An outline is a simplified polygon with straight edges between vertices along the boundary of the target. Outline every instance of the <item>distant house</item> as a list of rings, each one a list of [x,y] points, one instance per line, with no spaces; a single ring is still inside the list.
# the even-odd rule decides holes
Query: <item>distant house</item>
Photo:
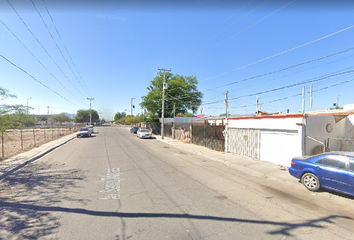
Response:
[[[258,110],[256,113],[256,116],[261,116],[268,115],[268,112]]]
[[[310,112],[303,114],[279,114],[241,117],[232,117],[227,119],[226,129],[225,151],[257,160],[270,162],[284,166],[290,166],[291,159],[296,156],[303,155],[312,155],[317,154],[326,150],[337,151],[354,151],[354,106],[340,110],[330,110],[315,112]]]

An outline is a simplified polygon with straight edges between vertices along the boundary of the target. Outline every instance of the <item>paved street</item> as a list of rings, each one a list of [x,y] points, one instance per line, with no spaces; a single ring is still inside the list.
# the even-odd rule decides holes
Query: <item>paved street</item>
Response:
[[[139,139],[126,127],[103,126],[95,128],[96,133],[90,138],[74,139],[35,161],[31,162],[0,180],[0,239],[205,239],[352,239],[354,232],[352,228],[354,215],[353,198],[325,191],[314,194],[308,191],[285,171],[286,169],[267,163],[259,162],[229,154],[217,152],[190,144],[186,144],[168,139]],[[25,160],[12,160],[0,164],[2,174]]]

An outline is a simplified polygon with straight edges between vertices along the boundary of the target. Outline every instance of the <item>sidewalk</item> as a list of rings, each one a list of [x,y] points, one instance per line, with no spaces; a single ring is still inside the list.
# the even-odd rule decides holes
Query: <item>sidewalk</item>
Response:
[[[201,155],[212,160],[216,161],[221,162],[230,167],[234,168],[247,174],[253,176],[266,178],[272,180],[284,182],[294,183],[294,179],[288,172],[288,168],[267,162],[257,160],[253,160],[249,158],[241,156],[236,155],[231,153],[226,153],[212,150],[208,148],[201,146],[188,143],[184,143],[180,141],[165,137],[161,140],[161,136],[153,135],[158,140],[174,146],[195,155]]]
[[[50,152],[70,141],[76,137],[76,133],[71,134],[58,139],[51,141],[40,146],[19,154],[11,158],[0,161],[0,181],[7,176],[19,169],[23,167],[27,164],[36,160]]]

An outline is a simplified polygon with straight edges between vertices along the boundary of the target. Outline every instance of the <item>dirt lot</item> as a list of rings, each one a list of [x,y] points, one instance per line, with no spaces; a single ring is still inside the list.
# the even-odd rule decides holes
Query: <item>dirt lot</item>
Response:
[[[19,129],[8,131],[2,142],[0,137],[1,146],[0,149],[0,160],[8,158],[15,155],[19,153],[41,145],[47,142],[78,131],[83,126],[79,125],[71,126],[42,126],[33,128]]]

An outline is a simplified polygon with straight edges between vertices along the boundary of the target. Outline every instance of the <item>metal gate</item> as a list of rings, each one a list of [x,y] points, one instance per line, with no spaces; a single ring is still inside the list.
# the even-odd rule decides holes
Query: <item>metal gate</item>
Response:
[[[250,129],[232,128],[228,128],[228,139],[227,146],[228,152],[233,153],[237,155],[243,156],[258,160],[259,158],[259,135],[260,131],[257,129]]]

